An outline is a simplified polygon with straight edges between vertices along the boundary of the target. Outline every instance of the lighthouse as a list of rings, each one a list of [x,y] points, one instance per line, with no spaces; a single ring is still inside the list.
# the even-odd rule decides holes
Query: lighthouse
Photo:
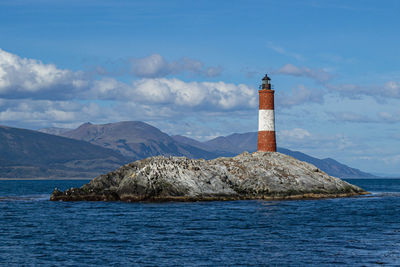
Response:
[[[259,92],[259,115],[258,134],[257,151],[261,151],[264,152],[268,151],[272,152],[276,152],[276,140],[275,129],[274,106],[274,90],[271,89],[271,80],[266,73],[262,81]]]

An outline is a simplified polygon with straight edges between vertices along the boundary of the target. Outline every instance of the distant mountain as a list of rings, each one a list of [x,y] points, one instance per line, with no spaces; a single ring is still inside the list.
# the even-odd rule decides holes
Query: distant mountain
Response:
[[[257,140],[258,132],[250,132],[248,133],[241,133],[243,134],[236,133],[226,136],[221,136],[210,140],[205,142],[208,147],[213,148],[218,151],[225,153],[237,154],[241,153],[245,151],[251,152],[255,152],[257,149]]]
[[[59,130],[53,130],[54,133],[62,136],[51,135],[35,131],[6,127],[0,127],[0,177],[91,177],[114,169],[125,163],[136,160],[158,155],[170,156],[185,156],[191,158],[202,158],[209,159],[221,156],[233,156],[245,151],[252,152],[256,151],[257,145],[257,132],[253,132],[223,136],[204,142],[199,141],[183,136],[177,135],[171,136],[148,124],[137,121],[121,122],[97,125],[89,123],[83,124],[76,129],[67,131]],[[298,159],[313,164],[330,175],[345,178],[351,178],[374,177],[375,176],[347,166],[329,158],[323,159],[314,158],[303,153],[282,148],[278,148],[278,152],[292,156]]]
[[[282,153],[293,157],[312,164],[316,166],[320,169],[332,176],[343,178],[372,178],[377,176],[369,173],[363,172],[358,169],[352,168],[333,159],[329,158],[321,159],[315,158],[303,153],[297,151],[293,151],[283,148],[278,148],[277,150]]]
[[[91,177],[115,169],[128,161],[121,154],[111,150],[85,142],[52,135],[30,130],[0,126],[0,177],[3,178],[11,177],[9,178],[62,177]]]
[[[373,175],[348,166],[338,162],[330,158],[322,159],[315,158],[300,152],[278,147],[276,151],[306,162],[311,163],[330,175],[343,178],[362,178],[377,177]],[[257,132],[248,132],[250,133],[234,134],[223,136],[205,142],[209,147],[213,147],[219,151],[236,154],[240,153],[244,151],[253,152],[257,150]]]
[[[95,125],[90,123],[83,124],[76,129],[60,134],[65,137],[86,141],[103,147],[112,149],[120,153],[131,160],[135,160],[158,155],[167,155],[184,156],[194,158],[203,158],[208,159],[218,157],[218,154],[203,149],[199,147],[192,146],[183,142],[179,142],[170,137],[168,134],[164,133],[157,128],[143,122],[137,121],[127,121],[123,122]]]
[[[257,150],[257,132],[249,132],[240,134],[237,133],[226,136],[222,136],[202,143],[204,148],[208,148],[209,150],[222,155],[235,155],[243,152],[244,151],[253,152]],[[373,175],[345,165],[340,163],[335,160],[329,158],[321,159],[315,158],[303,153],[283,148],[278,147],[277,151],[314,165],[325,172],[333,176],[344,178],[368,178],[377,177]],[[195,144],[195,140],[191,141],[186,138],[184,142]]]
[[[172,135],[171,138],[172,138],[176,141],[182,144],[184,144],[199,148],[205,150],[211,150],[209,146],[204,143],[191,138],[180,135]]]
[[[93,144],[112,149],[119,152],[131,160],[135,160],[157,155],[167,155],[185,156],[191,158],[202,158],[209,159],[221,156],[234,156],[245,151],[252,152],[257,151],[257,132],[240,133],[236,133],[226,136],[221,136],[205,142],[201,142],[184,136],[178,135],[170,136],[157,128],[143,122],[136,121],[124,122],[95,125],[87,122],[74,130],[60,134],[66,137],[87,141]],[[375,177],[375,176],[347,166],[329,158],[325,159],[320,159],[312,157],[303,153],[282,148],[278,148],[278,152],[295,157],[300,160],[313,164],[330,175],[338,177],[347,178]]]
[[[70,131],[73,129],[65,128],[54,127],[50,127],[48,128],[43,128],[36,131],[38,131],[44,133],[56,135],[60,135],[65,132]]]
[[[400,178],[400,174],[392,173],[377,173],[376,172],[372,173],[372,174],[378,177],[387,178]]]

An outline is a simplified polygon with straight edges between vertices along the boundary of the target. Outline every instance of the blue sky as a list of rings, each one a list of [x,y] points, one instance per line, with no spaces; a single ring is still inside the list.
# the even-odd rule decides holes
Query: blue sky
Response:
[[[139,120],[147,122],[170,134],[180,134],[201,140],[237,132],[257,131],[257,88],[263,75],[269,72],[276,92],[276,115],[278,146],[301,151],[320,158],[330,157],[365,171],[400,174],[400,66],[399,1],[174,1],[62,1],[38,0],[34,1],[2,0],[0,6],[0,124],[33,129],[48,127],[75,127],[85,122],[104,123],[125,120]]]

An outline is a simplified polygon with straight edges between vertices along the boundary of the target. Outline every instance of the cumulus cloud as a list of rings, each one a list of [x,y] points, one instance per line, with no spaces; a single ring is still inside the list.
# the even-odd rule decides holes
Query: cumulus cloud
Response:
[[[162,106],[167,106],[173,110],[178,110],[182,108],[187,108],[199,110],[215,111],[222,110],[235,110],[255,108],[257,104],[257,90],[246,85],[242,84],[233,84],[222,82],[187,82],[174,78],[169,79],[165,78],[141,79],[133,81],[130,85],[111,78],[105,78],[94,82],[92,87],[86,93],[80,95],[85,99],[96,99],[126,102],[130,102],[134,104],[142,104]]]
[[[110,77],[96,79],[85,76],[83,72],[76,72],[60,69],[52,64],[45,64],[37,60],[22,58],[16,55],[0,50],[0,98],[7,99],[26,98],[46,100],[102,100],[126,102],[130,101],[139,104],[143,104],[165,106],[171,105],[169,109],[174,110],[184,107],[194,108],[198,110],[204,109],[213,110],[230,110],[245,109],[256,106],[257,100],[257,91],[242,84],[237,85],[221,82],[185,82],[179,79],[155,78],[144,78],[128,83],[122,82]],[[178,61],[168,62],[158,54],[149,57],[136,60],[133,64],[135,73],[141,76],[162,76],[168,73],[177,73],[181,71],[201,72],[208,76],[218,75],[218,70],[211,68],[205,68],[201,62],[187,58],[183,58]]]
[[[90,121],[100,123],[106,123],[115,121],[132,120],[138,117],[138,120],[145,120],[144,116],[132,115],[138,113],[139,115],[143,114],[141,106],[129,107],[123,105],[103,105],[102,103],[88,102],[66,101],[36,100],[32,99],[8,99],[0,109],[0,124],[11,125],[24,128],[58,127],[69,128],[75,128],[83,122]]]
[[[89,99],[110,100],[132,101],[132,97],[133,89],[131,85],[125,83],[109,77],[106,77],[99,80],[93,80],[89,89],[85,91],[79,93],[79,97],[83,99]]]
[[[329,84],[325,86],[332,92],[337,92],[340,96],[345,97],[351,99],[360,99],[365,96],[369,96],[375,99],[376,101],[381,103],[386,101],[388,99],[400,99],[400,83],[395,81],[389,81],[380,86],[379,85],[367,86],[362,86],[354,84],[331,85]]]
[[[245,108],[254,108],[257,104],[257,91],[243,84],[238,85],[221,82],[185,82],[178,79],[169,79],[162,78],[158,79],[141,79],[133,83],[133,90],[140,99],[148,103],[163,104],[168,104],[176,106],[205,108],[215,110],[224,110]]]
[[[165,58],[158,54],[153,54],[149,56],[141,58],[133,58],[129,60],[130,66],[130,73],[135,76],[139,77],[148,78],[155,78],[164,77],[170,75],[174,75],[186,72],[201,75],[207,77],[215,77],[221,74],[222,68],[220,67],[205,67],[201,61],[196,60],[186,57],[184,57],[178,60],[169,62]]]
[[[295,76],[300,77],[305,77],[313,79],[319,82],[325,82],[329,81],[332,77],[331,74],[327,71],[323,69],[312,69],[305,67],[298,67],[291,64],[287,64],[276,70],[272,73],[278,74]]]
[[[82,115],[82,106],[76,103],[72,102],[59,101],[39,100],[7,100],[5,105],[0,111],[0,121],[9,122],[17,121],[32,122],[39,124],[47,121],[58,122],[70,122],[75,120]]]
[[[66,97],[66,95],[73,95],[75,92],[85,88],[88,86],[88,82],[85,78],[83,72],[74,72],[67,70],[58,69],[54,64],[45,64],[40,61],[33,59],[22,58],[16,55],[12,54],[0,49],[0,97],[7,98],[18,98],[29,97],[35,95],[35,97],[43,97],[44,94],[50,93],[47,97],[51,96]]]
[[[299,105],[307,103],[315,103],[320,104],[324,103],[324,97],[325,93],[323,90],[319,89],[309,89],[302,85],[299,85],[297,89],[292,89],[291,94],[288,94],[284,92],[279,92],[277,95],[277,102],[279,106],[283,107],[287,107],[289,108],[296,105]]]
[[[393,81],[389,81],[385,83],[381,89],[378,89],[378,91],[380,91],[383,97],[394,98],[400,99],[400,83],[398,82]]]
[[[242,84],[234,84],[222,82],[188,82],[174,78],[144,78],[128,82],[123,82],[112,77],[96,77],[80,72],[57,68],[54,64],[46,64],[34,59],[28,59],[0,50],[0,123],[22,127],[45,127],[49,126],[66,127],[73,127],[85,121],[102,122],[129,120],[155,121],[160,120],[181,120],[191,116],[206,117],[211,114],[222,116],[227,111],[240,116],[241,112],[245,113],[257,106],[257,90]],[[201,72],[208,76],[218,75],[219,70],[211,68],[205,68],[202,63],[185,58],[177,62],[168,62],[159,57],[154,57],[155,61],[142,71],[141,75],[150,76],[160,73],[177,73],[181,71]],[[139,63],[143,65],[148,64],[147,59]]]
[[[104,77],[97,80],[81,71],[76,72],[69,70],[57,68],[54,64],[46,64],[34,59],[23,58],[0,49],[0,98],[9,99],[24,99],[22,98],[61,100],[82,99],[123,100],[132,101],[134,96],[142,96],[147,97],[151,94],[155,94],[153,102],[159,102],[156,94],[161,94],[163,87],[165,93],[172,92],[173,94],[170,98],[176,98],[176,103],[196,103],[195,97],[207,97],[198,91],[204,89],[207,93],[217,92],[214,96],[220,100],[216,102],[213,98],[212,103],[218,103],[226,107],[232,107],[236,104],[232,102],[235,96],[223,91],[224,86],[229,88],[229,84],[219,83],[198,83],[200,84],[179,82],[179,80],[173,79],[169,82],[165,80],[157,80],[151,81],[151,77],[158,77],[185,72],[197,73],[209,77],[219,76],[221,69],[217,67],[204,67],[202,62],[186,58],[176,61],[169,62],[159,55],[155,54],[145,58],[132,60],[132,73],[139,77],[149,77],[130,84],[122,82],[110,77]],[[247,89],[240,85],[231,87],[244,89],[245,93],[239,91],[239,96],[246,95]],[[175,86],[188,87],[193,90],[192,94],[183,88],[174,90]],[[152,84],[161,88],[148,88]],[[208,90],[209,86],[215,89]],[[149,92],[142,91],[149,90]]]

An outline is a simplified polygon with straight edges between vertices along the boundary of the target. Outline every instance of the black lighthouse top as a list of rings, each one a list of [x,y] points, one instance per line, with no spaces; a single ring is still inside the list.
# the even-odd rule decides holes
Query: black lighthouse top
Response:
[[[268,77],[267,73],[264,78],[262,80],[262,84],[260,85],[260,89],[266,89],[270,90],[271,88],[271,81],[270,83],[271,79]]]

